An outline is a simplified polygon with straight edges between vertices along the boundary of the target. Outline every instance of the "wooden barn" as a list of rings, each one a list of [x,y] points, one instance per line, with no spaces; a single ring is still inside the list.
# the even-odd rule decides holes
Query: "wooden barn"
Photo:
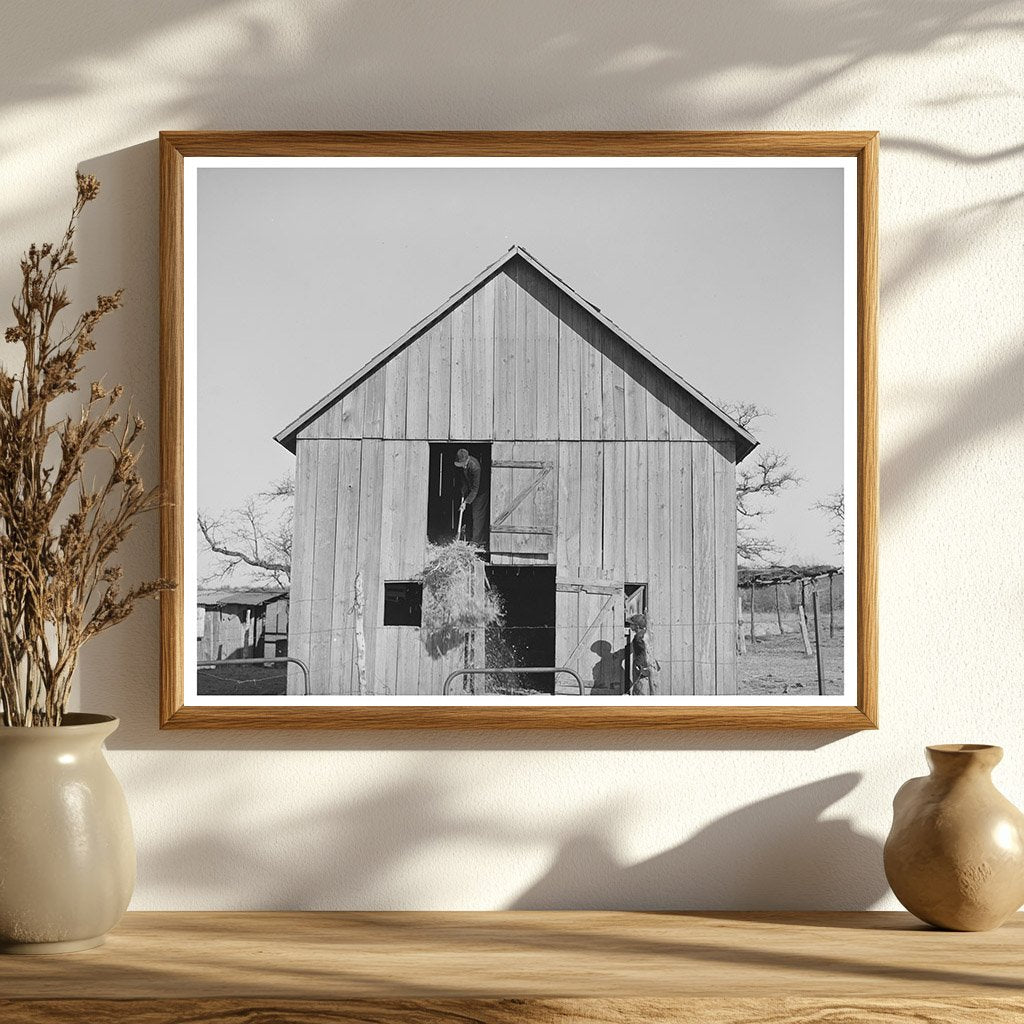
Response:
[[[439,695],[447,672],[465,663],[462,651],[433,660],[419,640],[419,575],[428,542],[443,543],[455,537],[460,492],[455,453],[463,447],[479,462],[490,503],[485,573],[505,608],[505,623],[522,664],[574,667],[593,696],[621,694],[627,668],[625,618],[634,611],[646,613],[663,695],[735,693],[736,589],[735,467],[757,444],[752,436],[520,247],[516,246],[275,437],[297,456],[289,653],[309,664],[312,693],[357,693],[353,589],[357,570],[363,582],[368,692]],[[492,667],[508,653],[475,651]],[[301,693],[301,677],[293,674],[288,688]],[[572,681],[559,675],[558,693]]]

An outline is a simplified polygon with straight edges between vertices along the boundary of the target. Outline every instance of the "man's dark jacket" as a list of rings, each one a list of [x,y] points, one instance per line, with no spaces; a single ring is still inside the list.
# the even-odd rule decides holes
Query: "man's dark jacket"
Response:
[[[462,497],[471,513],[470,534],[471,541],[480,546],[486,546],[489,531],[490,507],[488,482],[483,479],[480,461],[469,455],[467,464],[463,467]]]

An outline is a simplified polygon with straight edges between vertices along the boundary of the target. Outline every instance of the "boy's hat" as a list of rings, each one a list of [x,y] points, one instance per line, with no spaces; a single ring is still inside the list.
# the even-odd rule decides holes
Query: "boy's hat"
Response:
[[[641,613],[638,613],[631,616],[627,621],[628,625],[636,629],[647,629],[647,620],[645,615]]]

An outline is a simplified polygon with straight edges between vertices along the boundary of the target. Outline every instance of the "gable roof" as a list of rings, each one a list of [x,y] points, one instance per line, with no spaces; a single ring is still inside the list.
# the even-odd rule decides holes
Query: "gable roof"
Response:
[[[708,410],[737,436],[736,460],[738,464],[759,442],[750,433],[719,407],[650,352],[601,312],[600,308],[589,302],[518,244],[513,244],[505,254],[487,267],[439,306],[361,368],[275,435],[277,441],[294,454],[298,433],[325,409],[377,370],[420,334],[443,317],[467,296],[516,257],[520,257],[557,288],[577,303],[646,361],[654,366],[680,389]]]

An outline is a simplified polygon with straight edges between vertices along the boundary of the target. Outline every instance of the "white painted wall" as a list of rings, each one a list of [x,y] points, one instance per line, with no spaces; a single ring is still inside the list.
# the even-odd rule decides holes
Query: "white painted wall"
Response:
[[[1019,523],[1024,502],[1024,312],[1022,298],[1021,4],[971,0],[853,4],[835,0],[663,0],[649,4],[520,0],[516,4],[379,0],[145,0],[74,5],[48,0],[7,0],[0,49],[0,295],[12,294],[19,250],[57,234],[70,201],[76,163],[103,179],[104,197],[90,208],[82,233],[80,299],[125,284],[128,308],[104,326],[96,367],[125,382],[155,428],[158,411],[156,133],[162,128],[879,129],[883,134],[881,169],[882,262],[881,377],[882,500],[880,732],[846,737],[752,733],[723,735],[162,733],[157,728],[157,617],[154,605],[92,646],[82,664],[82,706],[122,716],[109,756],[131,800],[140,850],[136,908],[430,908],[577,907],[853,908],[894,906],[879,865],[893,791],[922,767],[925,742],[986,741],[1008,748],[998,781],[1009,797],[1024,805],[1024,534]],[[141,575],[157,572],[156,521],[133,540],[129,565]],[[155,480],[155,434],[145,467]]]

